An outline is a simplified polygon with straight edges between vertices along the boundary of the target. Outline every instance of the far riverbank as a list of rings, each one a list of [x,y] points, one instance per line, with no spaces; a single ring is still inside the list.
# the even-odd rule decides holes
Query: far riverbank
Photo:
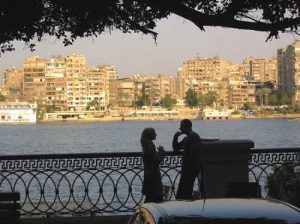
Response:
[[[125,121],[155,121],[180,120],[185,119],[185,118],[193,120],[202,120],[196,115],[183,115],[181,116],[176,116],[168,117],[164,116],[152,117],[138,117],[106,116],[101,117],[95,118],[97,117],[91,118],[93,117],[73,118],[68,118],[64,119],[62,118],[50,119],[46,119],[39,122],[41,123],[45,123],[66,122],[104,122]],[[274,115],[252,116],[247,116],[247,117],[240,115],[231,115],[227,118],[230,120],[231,119],[300,119],[300,114],[274,114]],[[209,119],[211,120],[224,120],[226,119]]]

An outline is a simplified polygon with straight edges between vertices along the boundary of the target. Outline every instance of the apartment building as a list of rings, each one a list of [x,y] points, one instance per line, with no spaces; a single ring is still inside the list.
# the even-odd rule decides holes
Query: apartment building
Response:
[[[248,75],[249,77],[249,73],[248,71],[249,69],[247,64],[228,64],[227,69],[227,73],[224,77],[223,80],[228,80],[226,79],[234,80],[238,80],[245,79]]]
[[[99,68],[104,69],[105,75],[106,73],[106,78],[109,80],[114,80],[118,79],[118,73],[116,67],[117,66],[109,65],[100,65]]]
[[[294,99],[296,102],[300,102],[300,40],[296,40],[293,44],[287,46],[286,48],[278,49],[277,53],[278,65],[278,84],[279,90],[289,93],[294,95]]]
[[[116,67],[112,65],[108,65],[102,64],[96,67],[99,69],[103,79],[103,85],[104,85],[102,89],[105,91],[105,101],[106,107],[110,104],[110,100],[111,98],[110,94],[111,92],[109,88],[110,82],[110,81],[117,80],[118,78],[118,72]]]
[[[273,57],[272,59],[266,59],[266,61],[264,65],[265,69],[265,71],[263,77],[263,82],[268,82],[273,83],[276,88],[278,85],[278,65],[277,58]]]
[[[135,92],[136,92],[135,88],[136,86],[134,82],[131,78],[120,78],[122,79],[110,80],[109,84],[110,98],[110,102],[113,107],[132,107],[135,99]]]
[[[228,97],[228,101],[229,107],[232,107],[237,109],[243,107],[244,104],[248,102],[256,103],[255,102],[255,84],[251,83],[246,80],[238,80],[240,81],[234,80],[229,80]]]
[[[274,86],[277,86],[278,82],[277,58],[265,59],[249,57],[243,61],[243,65],[245,66],[245,73],[247,74],[247,78],[249,78],[252,80],[264,82],[269,82],[273,83]]]
[[[139,80],[135,80],[131,78],[133,80],[134,84],[134,95],[136,100],[137,98],[137,97],[143,94],[144,90],[144,82]]]
[[[59,56],[55,56],[55,57],[47,61],[46,74],[45,73],[46,87],[45,91],[46,101],[46,105],[50,107],[52,106],[54,110],[64,111],[67,110],[67,99],[66,78],[66,71],[67,69],[66,58]]]
[[[45,100],[46,78],[46,71],[47,61],[43,59],[41,59],[37,56],[33,56],[26,59],[25,60],[23,64],[24,81],[23,82],[23,92],[24,100],[31,102],[33,102],[44,103],[46,99]]]
[[[166,75],[159,74],[157,78],[158,78],[159,91],[159,95],[161,99],[162,98],[166,96],[167,95],[171,95],[171,77]]]
[[[2,90],[3,94],[7,95],[11,101],[13,101],[19,98],[21,98],[23,91],[23,83],[24,73],[23,69],[12,68],[10,69],[6,69],[4,72],[3,77],[3,81]]]
[[[199,93],[204,95],[210,93],[208,92],[213,92],[217,94],[217,100],[215,103],[217,108],[219,109],[228,108],[229,104],[229,87],[229,81],[227,80],[223,80],[225,81],[201,81],[199,84]]]
[[[107,107],[108,103],[108,100],[106,92],[108,91],[108,83],[106,79],[106,75],[101,68],[87,68],[86,84],[87,90],[87,102],[97,101],[97,110],[105,111]]]
[[[85,56],[81,55],[73,54],[74,55],[67,56],[66,59],[66,77],[67,99],[67,104],[68,110],[73,111],[80,111],[85,110],[87,103],[87,98],[86,77],[87,73],[86,72],[86,60]]]
[[[159,104],[160,100],[160,81],[157,76],[154,76],[150,78],[145,80],[144,87],[145,94],[148,95],[151,101],[151,105],[155,104]]]
[[[183,63],[182,67],[178,68],[178,77],[186,79],[205,80],[221,80],[225,77],[227,76],[227,66],[231,64],[217,56],[216,56],[212,58],[210,58],[198,57],[190,59],[185,60]]]
[[[184,79],[167,75],[165,74],[154,75],[150,74],[136,74],[131,76],[131,78],[134,82],[136,87],[135,88],[135,98],[141,94],[145,94],[149,96],[152,101],[152,103],[159,103],[161,99],[167,95],[171,95],[171,97],[181,100],[184,98],[186,90],[187,90],[185,82],[187,81]]]
[[[185,79],[184,82],[185,80],[184,84],[185,92],[189,90],[190,89],[194,90],[195,92],[199,93],[200,86],[200,82],[202,81],[195,79]]]
[[[178,100],[183,100],[185,98],[185,94],[187,90],[185,84],[185,80],[183,78],[177,77],[175,77],[171,79],[171,88],[172,96]]]

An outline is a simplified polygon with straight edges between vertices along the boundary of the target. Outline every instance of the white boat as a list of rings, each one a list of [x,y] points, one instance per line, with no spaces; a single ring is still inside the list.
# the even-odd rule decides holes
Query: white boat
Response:
[[[210,110],[212,111],[204,111],[203,114],[202,119],[228,119],[229,115],[230,114],[226,111]]]
[[[31,104],[27,102],[1,102],[0,105],[0,123],[36,123],[37,121],[36,113],[37,109],[37,105],[35,103]]]

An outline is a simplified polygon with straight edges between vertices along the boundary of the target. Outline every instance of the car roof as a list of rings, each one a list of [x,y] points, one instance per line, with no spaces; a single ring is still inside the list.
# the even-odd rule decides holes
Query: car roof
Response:
[[[288,221],[288,223],[300,223],[300,209],[278,200],[256,199],[247,199],[226,198],[222,199],[212,199],[188,201],[182,201],[178,200],[159,203],[145,203],[142,207],[150,211],[157,223],[158,223],[159,218],[166,219],[175,219],[181,217],[185,217],[189,218],[192,217],[197,218],[201,217],[206,218],[224,219],[228,218],[233,219],[254,219],[263,218],[267,219]]]

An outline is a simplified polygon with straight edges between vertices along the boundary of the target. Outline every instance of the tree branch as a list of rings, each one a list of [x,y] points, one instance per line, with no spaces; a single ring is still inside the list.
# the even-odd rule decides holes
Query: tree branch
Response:
[[[192,22],[198,27],[202,30],[204,30],[204,26],[219,26],[224,27],[241,29],[248,30],[260,31],[271,32],[272,35],[278,33],[279,31],[283,32],[288,31],[287,29],[293,30],[293,27],[296,32],[296,28],[300,23],[300,18],[298,17],[293,19],[289,18],[278,22],[272,23],[262,22],[256,21],[254,22],[237,20],[231,17],[226,17],[226,15],[207,15],[186,6],[181,4],[176,4],[164,4],[167,10]]]
[[[159,33],[157,33],[142,26],[137,23],[129,18],[129,15],[127,14],[122,10],[117,7],[113,7],[115,8],[113,9],[117,11],[119,16],[125,21],[129,24],[134,27],[138,30],[139,30],[145,34],[151,34],[155,40],[155,42],[158,34]]]

